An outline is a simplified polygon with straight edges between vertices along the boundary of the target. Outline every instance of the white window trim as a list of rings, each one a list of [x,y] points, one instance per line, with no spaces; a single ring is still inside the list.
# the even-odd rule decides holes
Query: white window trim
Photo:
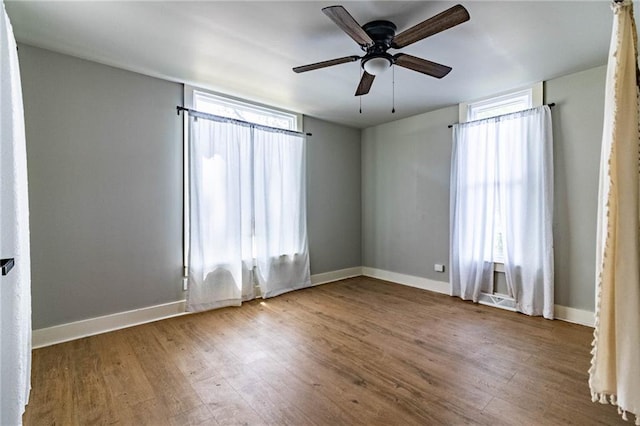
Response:
[[[531,97],[531,107],[543,106],[543,82],[537,82],[530,86],[525,87],[501,93],[491,96],[482,98],[467,102],[463,102],[459,104],[459,122],[462,123],[469,121],[468,116],[469,106],[484,106],[494,104],[504,103],[508,100],[526,93]]]
[[[184,84],[184,106],[188,108],[195,108],[194,95],[195,92],[199,92],[210,96],[228,104],[244,107],[258,111],[277,113],[293,117],[295,122],[295,127],[288,130],[303,132],[303,115],[299,113],[269,105],[263,104],[216,92],[198,87]]]

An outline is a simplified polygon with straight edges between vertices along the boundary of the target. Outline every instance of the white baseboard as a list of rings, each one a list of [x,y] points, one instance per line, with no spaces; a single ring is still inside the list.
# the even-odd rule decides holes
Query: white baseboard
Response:
[[[362,267],[353,267],[340,270],[317,274],[312,275],[311,278],[312,285],[317,285],[324,284],[344,279],[351,278],[363,275],[362,272]]]
[[[449,295],[450,293],[450,286],[448,282],[444,282],[432,280],[425,278],[388,271],[375,268],[366,267],[362,267],[362,275],[369,277],[376,278],[404,285]]]
[[[554,305],[554,318],[559,320],[591,327],[595,327],[595,316],[594,312],[590,311],[573,308],[560,305]]]
[[[97,317],[73,322],[41,329],[33,330],[32,337],[32,347],[35,349],[77,339],[120,329],[168,318],[186,314],[185,309],[185,300],[173,302]]]
[[[120,329],[187,314],[185,310],[185,300],[178,301],[107,315],[63,324],[41,329],[33,330],[32,337],[32,347],[35,349]],[[362,275],[362,267],[354,267],[330,272],[312,275],[311,280],[313,286]]]
[[[445,294],[450,294],[450,284],[446,282],[437,281],[419,277],[368,267],[362,267],[362,275],[422,289]],[[586,326],[593,327],[595,322],[594,312],[558,305],[554,305],[554,315],[555,319]],[[509,310],[516,310],[490,304],[490,306],[498,307]],[[483,304],[489,304],[480,302]]]
[[[32,344],[34,349],[133,326],[187,314],[184,300],[167,303],[88,319],[41,329],[33,330],[32,337]],[[450,283],[368,267],[354,267],[340,270],[317,274],[311,276],[311,281],[314,286],[362,275],[412,287],[444,294],[450,294]],[[594,312],[572,308],[559,305],[555,305],[555,319],[592,327],[594,326]]]

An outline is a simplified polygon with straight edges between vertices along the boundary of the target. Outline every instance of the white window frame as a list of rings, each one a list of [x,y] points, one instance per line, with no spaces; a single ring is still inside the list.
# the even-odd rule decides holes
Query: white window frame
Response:
[[[459,121],[460,123],[486,118],[536,107],[543,105],[543,82],[539,82],[530,86],[467,102],[459,103]]]
[[[466,122],[493,117],[501,115],[520,111],[544,105],[543,104],[543,82],[539,82],[530,86],[469,102],[459,103],[459,122]],[[502,233],[502,229],[496,229],[493,237],[494,257],[492,260],[494,264],[494,270],[497,272],[504,272],[504,258],[501,249],[503,245]]]
[[[198,109],[198,99],[207,100],[218,105],[222,108],[217,110],[206,109],[206,106],[200,106],[200,111],[262,125],[281,128],[296,131],[302,131],[303,123],[303,115],[298,113],[267,105],[245,100],[204,89],[192,86],[184,85],[184,105],[188,108]],[[261,115],[280,119],[286,122],[286,125],[274,125],[245,118],[242,113]],[[235,109],[238,114],[228,113]],[[224,107],[227,111],[221,111]]]

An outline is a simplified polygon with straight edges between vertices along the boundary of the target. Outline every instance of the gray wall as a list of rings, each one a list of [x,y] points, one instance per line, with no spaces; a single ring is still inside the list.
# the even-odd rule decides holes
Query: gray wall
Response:
[[[449,182],[451,147],[451,131],[446,126],[457,119],[457,107],[450,107],[436,111],[365,129],[362,136],[363,266],[371,267],[442,281],[448,281],[448,273],[434,272],[433,263],[448,264]]]
[[[25,109],[31,218],[33,325],[36,329],[182,299],[182,120],[175,114],[175,106],[182,103],[182,85],[176,84],[21,44],[19,51]],[[360,265],[360,131],[308,118],[304,129],[314,133],[308,144],[309,238],[312,274]]]
[[[451,133],[447,125],[457,120],[457,107],[451,107],[402,120],[366,129],[362,136],[363,265],[448,282],[448,273],[441,274],[433,271],[433,263],[448,263],[449,187]],[[594,275],[597,187],[602,126],[605,67],[600,67],[549,81],[545,85],[546,101],[558,103],[553,110],[554,128],[555,201],[554,225],[555,253],[555,304],[589,310],[594,310]]]
[[[182,201],[181,146],[182,122],[176,115],[174,107],[182,102],[182,89],[179,85],[20,44],[19,53],[24,98],[29,180],[32,268],[33,323],[34,329],[182,299],[181,281]]]
[[[181,282],[181,151],[182,125],[173,107],[181,103],[183,86],[20,44],[20,53],[27,136],[31,222],[33,323],[35,329],[182,299]],[[363,130],[352,129],[305,116],[305,130],[313,133],[307,149],[308,191],[308,224],[312,274],[363,265],[446,282],[449,274],[433,272],[433,263],[448,263],[448,227],[450,132],[447,125],[457,120],[457,107],[451,107]],[[546,99],[559,105],[554,109],[556,290],[556,304],[593,311],[596,201],[602,120],[605,66],[546,82]]]
[[[361,130],[346,127],[309,117],[305,117],[304,128],[306,132],[311,132],[313,136],[308,139],[307,152],[308,190],[307,194],[308,204],[308,228],[311,270],[314,274],[361,266],[361,174],[360,163],[361,155],[360,146]]]
[[[545,87],[545,100],[558,104],[553,110],[555,200],[554,204],[555,292],[556,304],[594,311],[595,307],[595,250],[599,168],[604,109],[606,65],[546,82]]]

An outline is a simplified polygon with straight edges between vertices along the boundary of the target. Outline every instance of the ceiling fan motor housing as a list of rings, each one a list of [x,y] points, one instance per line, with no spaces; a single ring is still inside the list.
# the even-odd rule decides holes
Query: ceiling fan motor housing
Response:
[[[362,26],[363,30],[370,36],[374,43],[368,46],[362,46],[362,50],[366,51],[366,55],[362,58],[361,65],[367,72],[374,75],[383,71],[394,63],[393,57],[386,52],[391,46],[397,27],[392,22],[384,20],[377,20],[368,23]]]
[[[389,48],[394,37],[397,29],[396,25],[389,21],[383,20],[376,20],[363,25],[363,29],[371,38],[374,42],[374,46],[381,45],[379,46],[384,46],[385,50]]]

